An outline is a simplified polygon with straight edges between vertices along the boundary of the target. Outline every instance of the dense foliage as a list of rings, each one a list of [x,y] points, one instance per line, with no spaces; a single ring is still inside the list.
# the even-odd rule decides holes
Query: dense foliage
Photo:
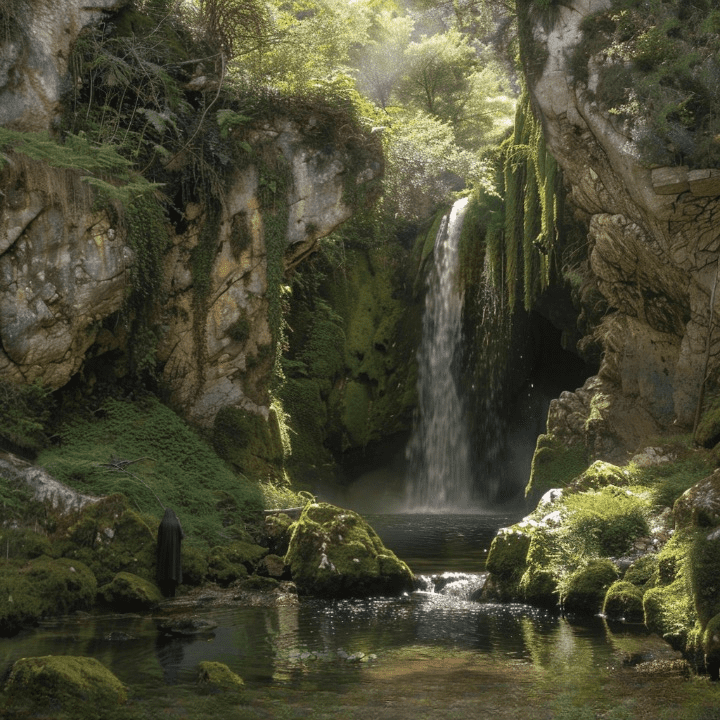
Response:
[[[720,166],[720,60],[720,9],[711,0],[615,0],[609,7],[587,17],[582,24],[584,36],[572,60],[575,79],[585,84],[590,95],[612,115],[628,124],[647,164],[686,164],[692,167]],[[590,87],[589,78],[591,64],[597,73]]]

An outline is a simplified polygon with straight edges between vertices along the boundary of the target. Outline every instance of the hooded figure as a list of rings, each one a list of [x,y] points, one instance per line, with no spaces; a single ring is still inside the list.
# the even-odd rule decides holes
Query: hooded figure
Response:
[[[159,587],[165,597],[174,597],[176,586],[182,582],[181,547],[181,542],[184,536],[180,522],[172,509],[167,507],[158,529],[157,544],[157,579]]]

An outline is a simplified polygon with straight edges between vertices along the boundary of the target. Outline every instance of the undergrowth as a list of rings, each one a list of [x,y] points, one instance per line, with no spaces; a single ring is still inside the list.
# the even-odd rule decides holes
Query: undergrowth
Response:
[[[177,416],[155,399],[149,397],[133,403],[112,399],[105,401],[93,420],[73,418],[58,431],[62,442],[59,447],[42,451],[37,461],[56,479],[83,493],[94,495],[124,494],[140,512],[161,519],[164,505],[174,508],[180,519],[189,542],[201,546],[218,545],[225,536],[223,526],[230,524],[251,524],[260,520],[264,493],[257,484],[234,472]],[[126,466],[118,461],[131,461]]]

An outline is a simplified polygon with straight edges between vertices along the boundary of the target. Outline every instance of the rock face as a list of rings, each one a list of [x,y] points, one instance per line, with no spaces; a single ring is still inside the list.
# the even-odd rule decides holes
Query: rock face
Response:
[[[101,18],[104,11],[117,9],[127,4],[129,0],[99,0],[90,5],[78,0],[63,0],[51,3],[40,0],[7,0],[0,11],[0,125],[26,131],[46,130],[58,119],[60,112],[60,96],[66,88],[68,63],[71,46],[82,27]]]
[[[577,0],[555,5],[555,21],[545,24],[533,12],[533,4],[524,0],[518,9],[529,25],[536,66],[529,84],[535,107],[541,115],[548,146],[565,173],[571,205],[588,225],[589,262],[586,271],[587,283],[603,294],[608,310],[603,319],[586,331],[593,335],[583,341],[601,344],[603,359],[597,378],[592,378],[574,398],[566,394],[552,405],[548,430],[586,444],[592,458],[623,462],[642,439],[675,425],[686,428],[692,426],[703,374],[713,292],[718,270],[720,187],[717,169],[689,169],[685,167],[654,167],[642,161],[634,126],[601,107],[595,99],[599,66],[614,60],[603,50],[573,56],[586,65],[587,80],[572,79],[583,75],[569,65],[574,49],[583,43],[582,21],[591,14],[609,7],[609,0]],[[709,373],[712,377],[719,364],[717,337],[712,339]]]
[[[287,226],[279,248],[268,249],[268,216],[259,197],[269,183],[258,154],[233,172],[225,184],[219,219],[216,211],[191,201],[178,208],[183,221],[168,229],[171,245],[163,260],[163,307],[155,308],[154,326],[160,328],[156,359],[173,405],[197,424],[210,427],[220,407],[233,406],[267,418],[270,413],[267,385],[274,358],[268,299],[269,252],[280,255],[280,275],[315,250],[317,241],[350,217],[356,208],[349,197],[365,196],[382,172],[381,155],[372,150],[361,160],[340,142],[310,143],[307,138],[324,134],[332,118],[305,112],[300,120],[279,111],[268,121],[259,120],[242,140],[243,148],[262,148],[263,157],[280,158],[290,177],[278,195],[278,203],[287,209]],[[0,179],[0,379],[22,382],[36,381],[56,389],[66,384],[90,359],[114,351],[126,352],[132,339],[117,318],[128,295],[136,259],[124,225],[110,209],[93,209],[92,202],[78,202],[68,190],[68,172],[43,167],[44,178],[34,177],[17,154],[8,153],[9,160]],[[83,25],[99,17],[101,10],[125,4],[120,0],[95,3],[91,12],[73,0],[51,4],[29,0],[12,0],[14,33],[0,37],[0,125],[25,132],[51,129],[60,112],[60,94],[66,81],[68,51]],[[198,244],[212,233],[209,276],[200,303],[193,262]]]

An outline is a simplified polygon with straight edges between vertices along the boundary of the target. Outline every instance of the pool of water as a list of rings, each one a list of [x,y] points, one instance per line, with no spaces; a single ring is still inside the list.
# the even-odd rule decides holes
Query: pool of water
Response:
[[[561,679],[566,693],[577,684],[595,683],[615,670],[622,672],[630,659],[669,658],[670,649],[641,626],[623,625],[609,626],[601,617],[575,622],[528,606],[479,603],[467,599],[466,586],[481,584],[485,554],[496,528],[513,521],[512,516],[405,516],[370,517],[381,538],[421,576],[447,575],[440,592],[428,581],[423,589],[400,597],[336,601],[308,598],[262,607],[240,603],[193,608],[193,614],[218,625],[211,633],[191,638],[165,638],[158,633],[157,619],[174,611],[166,609],[155,615],[82,615],[48,620],[36,628],[0,642],[0,672],[3,678],[18,657],[57,654],[95,656],[130,687],[138,702],[157,693],[195,686],[199,661],[220,660],[242,677],[257,699],[241,717],[296,717],[308,717],[299,708],[314,707],[311,692],[328,694],[339,710],[317,715],[323,717],[365,717],[358,707],[343,714],[341,708],[369,689],[378,694],[378,707],[386,708],[400,690],[387,683],[389,677],[403,673],[404,693],[414,686],[416,695],[438,681],[437,698],[460,677],[468,679],[467,693],[488,694],[492,685],[501,696],[509,691],[498,678],[515,677],[514,692],[520,693],[513,702],[523,705],[537,686],[522,691],[523,683],[543,677],[544,691],[553,699],[553,678]],[[282,696],[265,715],[257,708],[265,708],[277,691],[295,694]],[[415,717],[456,717],[437,712],[425,716],[416,707]],[[378,713],[376,717],[400,718],[406,715]],[[518,711],[514,717],[531,717]],[[418,698],[406,705],[409,711]],[[467,717],[465,709],[457,717]]]

